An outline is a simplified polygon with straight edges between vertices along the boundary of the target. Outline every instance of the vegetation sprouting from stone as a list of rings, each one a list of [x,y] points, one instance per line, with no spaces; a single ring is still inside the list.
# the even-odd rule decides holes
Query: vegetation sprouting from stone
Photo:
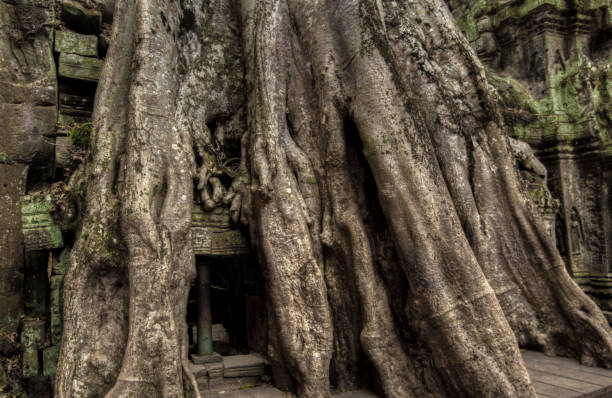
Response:
[[[86,123],[79,124],[73,127],[70,131],[69,136],[73,144],[81,148],[88,148],[90,143],[90,138],[92,127],[92,122],[84,122]]]

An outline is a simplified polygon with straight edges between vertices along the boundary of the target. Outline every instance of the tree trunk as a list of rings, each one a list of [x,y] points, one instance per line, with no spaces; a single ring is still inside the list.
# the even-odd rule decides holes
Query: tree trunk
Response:
[[[197,388],[187,366],[185,310],[188,289],[195,272],[189,237],[194,178],[206,209],[229,205],[233,219],[248,223],[262,263],[271,315],[271,357],[276,377],[305,397],[327,397],[331,386],[340,391],[359,387],[364,376],[374,370],[374,384],[388,397],[432,396],[535,397],[518,345],[579,358],[584,363],[612,367],[612,336],[602,313],[568,276],[564,264],[522,188],[497,106],[490,94],[483,69],[442,0],[402,1],[361,0],[304,2],[295,0],[212,1],[204,6],[193,0],[178,3],[162,0],[117,1],[112,41],[96,98],[85,215],[66,278],[65,325],[56,390],[58,397],[181,396]],[[226,172],[218,145],[227,130],[242,133],[242,163],[230,187],[223,187],[218,177]]]

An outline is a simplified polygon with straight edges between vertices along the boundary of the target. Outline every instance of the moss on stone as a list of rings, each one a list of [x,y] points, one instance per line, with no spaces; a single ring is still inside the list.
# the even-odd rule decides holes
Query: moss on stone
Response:
[[[22,374],[23,378],[31,378],[36,376],[39,374],[40,366],[39,362],[38,351],[34,349],[28,349],[23,352],[22,361]]]
[[[50,212],[53,205],[50,196],[26,196],[21,200],[22,227],[25,245],[27,250],[37,250],[59,248],[64,246],[62,233],[59,227],[55,224]]]
[[[606,8],[612,11],[612,6],[610,0],[577,0],[573,1],[561,0],[525,0],[513,6],[505,5],[500,5],[498,1],[494,0],[476,0],[473,4],[466,9],[455,13],[455,18],[458,25],[464,33],[469,41],[472,42],[478,39],[480,33],[477,28],[477,23],[478,19],[485,15],[492,15],[493,26],[497,28],[503,23],[511,19],[520,19],[537,9],[544,6],[552,7],[562,11],[566,11],[573,10],[582,13],[588,13],[598,9]],[[607,15],[612,19],[612,12],[608,12]]]
[[[103,61],[97,58],[89,57],[85,57],[77,54],[61,53],[59,58],[59,62],[58,72],[59,76],[80,80],[95,82],[99,80],[100,75],[103,64]]]
[[[57,370],[57,366],[59,355],[59,345],[55,345],[47,348],[43,352],[43,375],[53,377],[55,376]]]
[[[521,112],[529,117],[507,119],[506,121],[514,136],[529,142],[545,139],[555,139],[559,141],[570,141],[580,138],[590,137],[598,139],[604,146],[611,143],[612,113],[611,109],[612,87],[612,70],[609,65],[598,68],[591,62],[583,58],[578,58],[574,63],[550,77],[550,88],[547,96],[537,100],[516,80],[507,76],[500,76],[490,73],[488,77],[501,108],[511,114]]]
[[[41,348],[43,347],[46,335],[45,321],[38,319],[28,319],[24,321],[23,329],[21,335],[21,345],[25,350],[32,349],[32,350]]]

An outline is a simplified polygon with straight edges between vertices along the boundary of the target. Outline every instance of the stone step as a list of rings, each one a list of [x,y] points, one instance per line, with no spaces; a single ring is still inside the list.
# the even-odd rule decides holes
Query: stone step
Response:
[[[226,356],[222,357],[222,361],[218,362],[199,364],[192,363],[192,369],[197,379],[233,378],[250,377],[259,377],[266,374],[266,367],[268,363],[267,359],[263,356],[258,354],[249,354],[247,355],[240,355]]]
[[[255,354],[251,354],[247,355],[241,355],[227,356],[223,358],[224,372],[224,377],[227,378],[238,377],[261,376],[265,374],[265,367],[268,363],[265,357]]]
[[[275,388],[269,385],[261,385],[263,386],[252,387],[229,391],[223,390],[208,395],[207,398],[286,398],[290,396]]]
[[[203,392],[218,394],[230,391],[236,391],[255,387],[262,384],[262,377],[267,373],[268,361],[264,356],[257,354],[244,355],[224,356],[221,362],[216,362],[201,364],[191,364],[191,368],[196,378],[200,391]]]

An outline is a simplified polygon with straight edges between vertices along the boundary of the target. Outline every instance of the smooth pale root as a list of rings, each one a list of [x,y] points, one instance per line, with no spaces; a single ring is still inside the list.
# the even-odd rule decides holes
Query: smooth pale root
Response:
[[[56,389],[58,397],[182,396],[196,386],[187,364],[185,312],[189,284],[195,273],[189,236],[194,177],[206,208],[230,204],[232,218],[248,222],[266,280],[269,318],[269,356],[278,386],[295,389],[302,397],[329,397],[331,380],[339,391],[356,389],[369,373],[387,397],[535,397],[519,352],[519,343],[610,367],[612,340],[604,316],[568,276],[559,255],[521,189],[496,104],[492,101],[482,67],[441,0],[403,1],[268,0],[235,2],[222,0],[203,5],[196,1],[139,0],[135,3],[118,0],[112,40],[95,102],[92,161],[89,166],[86,215],[65,276],[64,329]],[[230,129],[243,130],[241,167],[228,193],[221,185],[211,142]]]

